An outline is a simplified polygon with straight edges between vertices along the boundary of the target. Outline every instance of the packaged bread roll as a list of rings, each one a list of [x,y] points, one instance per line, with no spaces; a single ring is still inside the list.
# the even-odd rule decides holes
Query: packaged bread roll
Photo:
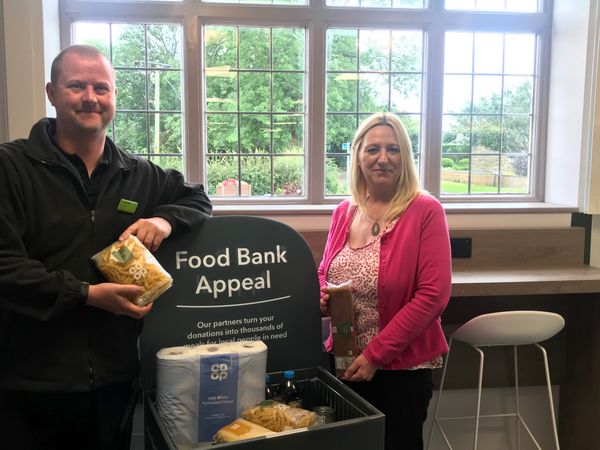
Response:
[[[163,268],[152,254],[134,235],[130,235],[126,240],[116,242],[102,250],[91,258],[108,281],[121,284],[135,284],[143,287],[144,291],[140,296],[132,300],[137,306],[143,306],[152,302],[172,286],[173,279]]]
[[[215,443],[233,442],[253,438],[275,434],[274,432],[246,420],[240,418],[223,427],[215,434],[214,439]]]

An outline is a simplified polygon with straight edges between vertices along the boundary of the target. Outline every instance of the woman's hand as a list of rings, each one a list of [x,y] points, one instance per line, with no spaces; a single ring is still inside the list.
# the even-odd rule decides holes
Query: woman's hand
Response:
[[[323,316],[330,316],[331,314],[329,302],[330,295],[329,294],[329,288],[327,287],[323,287],[320,289],[322,294],[320,300],[320,309]]]
[[[377,368],[374,366],[361,354],[355,359],[351,365],[346,371],[342,377],[339,377],[344,380],[356,382],[361,381],[368,381],[372,379],[376,372]]]

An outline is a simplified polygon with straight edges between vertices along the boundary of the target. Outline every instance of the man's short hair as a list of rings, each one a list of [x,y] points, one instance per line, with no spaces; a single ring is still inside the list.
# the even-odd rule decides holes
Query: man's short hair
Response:
[[[88,45],[73,45],[62,50],[54,59],[51,66],[51,84],[56,85],[62,69],[62,62],[66,54],[74,53],[85,58],[91,58],[102,57],[112,66],[104,54],[95,47]]]

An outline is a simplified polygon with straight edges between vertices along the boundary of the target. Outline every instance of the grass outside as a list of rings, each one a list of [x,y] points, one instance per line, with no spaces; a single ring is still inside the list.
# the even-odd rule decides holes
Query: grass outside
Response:
[[[465,183],[461,183],[446,181],[441,181],[441,194],[468,194],[468,185]],[[476,194],[480,193],[485,194],[498,194],[498,186],[491,186],[471,184],[471,194]],[[501,190],[500,194],[528,194],[528,188],[520,188],[514,187],[509,189],[505,188]]]

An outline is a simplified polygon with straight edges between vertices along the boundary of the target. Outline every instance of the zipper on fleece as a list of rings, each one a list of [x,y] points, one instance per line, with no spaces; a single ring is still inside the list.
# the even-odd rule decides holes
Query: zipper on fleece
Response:
[[[92,348],[93,344],[91,332],[88,328],[88,353],[89,381],[89,385],[92,390],[95,386],[95,378],[93,360],[93,352]],[[92,231],[90,234],[91,239],[90,242],[90,248],[93,248],[93,242],[95,233],[96,211],[95,209],[90,209],[90,219],[92,227]]]
[[[95,377],[93,364],[92,353],[92,339],[90,335],[88,335],[88,354],[89,376],[89,385],[92,390],[95,386]]]

